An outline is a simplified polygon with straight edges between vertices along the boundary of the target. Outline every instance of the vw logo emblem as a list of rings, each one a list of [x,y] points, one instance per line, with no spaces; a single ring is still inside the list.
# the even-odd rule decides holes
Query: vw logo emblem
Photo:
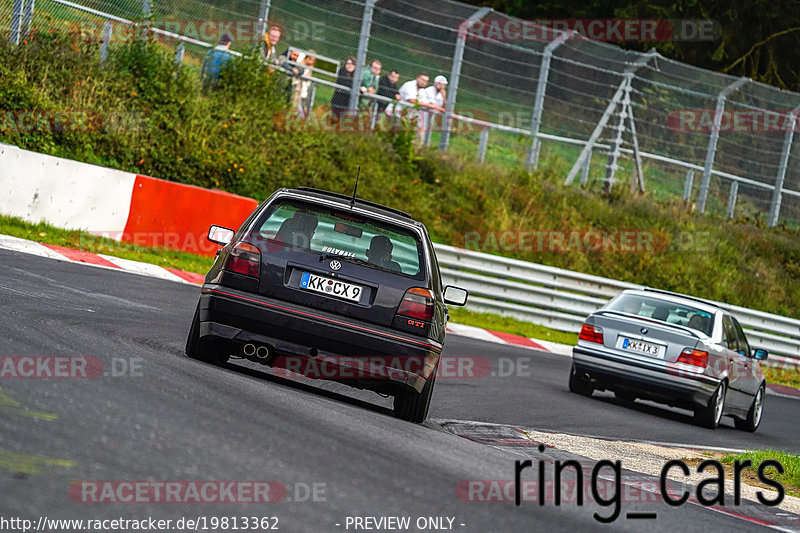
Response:
[[[648,329],[643,327],[644,328],[640,328],[642,329],[640,330],[642,334],[646,334],[648,333]]]
[[[329,267],[330,265],[331,270],[336,271],[338,271],[341,267],[341,263],[337,260],[332,260],[334,261],[331,261]]]

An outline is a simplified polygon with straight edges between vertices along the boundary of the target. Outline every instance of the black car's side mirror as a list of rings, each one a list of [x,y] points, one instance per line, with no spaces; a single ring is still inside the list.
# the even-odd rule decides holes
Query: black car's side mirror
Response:
[[[755,349],[753,353],[753,358],[757,360],[766,360],[768,357],[768,351],[764,349]]]
[[[449,305],[462,306],[466,304],[468,297],[468,290],[453,286],[446,286],[444,292],[444,300],[445,304]]]
[[[236,231],[221,226],[213,225],[209,229],[207,239],[212,242],[224,246],[230,243]]]

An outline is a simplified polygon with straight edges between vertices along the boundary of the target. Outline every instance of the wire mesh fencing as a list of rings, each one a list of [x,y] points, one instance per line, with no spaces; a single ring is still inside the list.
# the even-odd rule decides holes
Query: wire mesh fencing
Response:
[[[431,81],[440,74],[447,77],[445,113],[431,122],[422,142],[467,157],[511,167],[535,167],[543,163],[565,176],[565,182],[606,190],[616,187],[644,190],[655,197],[690,202],[699,210],[766,220],[770,224],[800,222],[800,155],[795,145],[796,113],[800,111],[800,94],[673,61],[654,53],[641,53],[523,21],[483,8],[447,0],[73,0],[13,0],[0,6],[0,30],[18,43],[34,28],[88,26],[111,43],[129,38],[131,22],[146,22],[160,31],[163,44],[177,48],[176,59],[198,69],[203,55],[225,32],[233,37],[232,51],[245,54],[274,46],[265,33],[275,26],[281,36],[274,48],[279,55],[291,47],[319,57],[311,78],[315,85],[314,106],[329,107],[335,91],[350,92],[349,106],[377,97],[361,93],[357,80],[366,81],[373,60],[380,61],[383,78],[392,70],[399,72],[399,86],[425,72]],[[334,83],[347,58],[354,58],[357,66],[351,88]],[[385,119],[377,114],[368,122],[370,129]],[[511,34],[509,28],[528,30]]]

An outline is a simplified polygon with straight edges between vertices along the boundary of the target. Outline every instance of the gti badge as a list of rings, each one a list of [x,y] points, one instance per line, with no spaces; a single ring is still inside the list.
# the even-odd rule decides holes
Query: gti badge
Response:
[[[643,327],[644,328],[640,328],[642,329],[640,330],[642,334],[646,334],[648,333],[648,329]]]
[[[331,270],[336,271],[338,271],[341,267],[341,263],[337,260],[332,260],[334,261],[331,261],[329,267],[330,265]]]

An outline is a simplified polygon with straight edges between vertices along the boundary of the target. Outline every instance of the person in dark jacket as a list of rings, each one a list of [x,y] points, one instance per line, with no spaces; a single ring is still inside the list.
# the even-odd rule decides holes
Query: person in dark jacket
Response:
[[[379,81],[378,95],[400,101],[399,90],[397,84],[399,80],[399,72],[393,69],[388,76],[381,77]],[[383,113],[388,105],[387,102],[380,101],[378,104],[378,112]]]
[[[350,98],[350,90],[354,79],[355,65],[356,61],[354,57],[349,57],[346,61],[344,66],[338,71],[336,83],[346,87],[346,89],[337,88],[334,92],[333,96],[331,100],[332,114],[335,119],[339,119],[342,113],[348,110]]]

